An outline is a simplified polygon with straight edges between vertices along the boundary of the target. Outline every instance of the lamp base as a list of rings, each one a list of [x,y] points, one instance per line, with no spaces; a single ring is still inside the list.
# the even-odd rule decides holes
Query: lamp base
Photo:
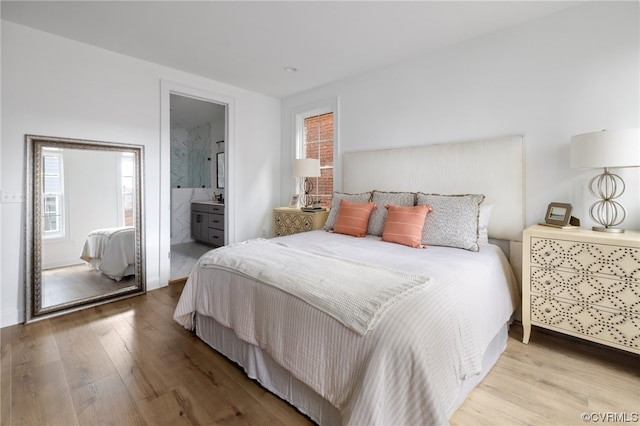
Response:
[[[612,233],[624,233],[625,231],[624,229],[620,228],[612,228],[596,226],[593,226],[592,229],[594,231]]]
[[[591,229],[599,232],[616,233],[623,233],[624,229],[613,227],[622,223],[626,216],[626,210],[619,202],[615,200],[623,194],[625,189],[625,184],[621,177],[611,173],[605,166],[604,173],[596,176],[590,180],[589,187],[590,193],[600,199],[590,206],[589,214],[593,221],[603,226],[595,226]]]

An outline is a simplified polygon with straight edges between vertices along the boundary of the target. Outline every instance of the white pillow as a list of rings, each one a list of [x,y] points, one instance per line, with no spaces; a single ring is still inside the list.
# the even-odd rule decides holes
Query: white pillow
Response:
[[[478,229],[479,235],[478,242],[488,243],[488,226],[490,221],[492,210],[494,206],[493,204],[484,204],[484,203],[480,205],[479,216],[478,220],[479,224]]]

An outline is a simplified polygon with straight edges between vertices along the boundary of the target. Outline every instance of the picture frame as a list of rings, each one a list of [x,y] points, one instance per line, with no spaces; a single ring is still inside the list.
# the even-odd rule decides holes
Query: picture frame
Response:
[[[292,194],[290,198],[289,204],[288,207],[293,208],[297,208],[298,206],[300,195],[298,194]]]
[[[545,216],[545,223],[550,225],[562,227],[567,226],[570,224],[572,209],[571,204],[565,203],[552,202],[548,205],[547,210]]]

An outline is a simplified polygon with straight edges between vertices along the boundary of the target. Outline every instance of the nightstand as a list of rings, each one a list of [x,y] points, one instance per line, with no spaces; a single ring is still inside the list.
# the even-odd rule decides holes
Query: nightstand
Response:
[[[619,235],[582,229],[559,229],[537,225],[525,229],[523,236],[523,283],[522,302],[523,342],[528,344],[532,325],[552,330],[635,353],[640,355],[640,232],[628,231]]]
[[[274,216],[274,224],[275,236],[281,236],[294,234],[308,231],[321,229],[326,221],[328,215],[328,211],[309,212],[304,212],[298,208],[280,207],[282,208],[275,208],[273,212]]]

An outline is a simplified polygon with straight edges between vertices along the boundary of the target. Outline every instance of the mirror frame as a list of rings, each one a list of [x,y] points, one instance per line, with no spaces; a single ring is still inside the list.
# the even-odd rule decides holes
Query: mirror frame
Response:
[[[25,295],[25,323],[74,311],[145,293],[146,289],[144,227],[144,188],[143,181],[144,147],[140,145],[125,144],[87,140],[31,135],[25,135],[26,151],[26,174],[25,178],[27,198],[26,211],[26,227]],[[42,202],[42,188],[40,184],[42,177],[42,150],[49,147],[73,149],[132,153],[134,157],[134,178],[136,189],[134,200],[135,206],[134,220],[135,258],[135,286],[127,287],[108,294],[85,298],[47,307],[42,307]]]

